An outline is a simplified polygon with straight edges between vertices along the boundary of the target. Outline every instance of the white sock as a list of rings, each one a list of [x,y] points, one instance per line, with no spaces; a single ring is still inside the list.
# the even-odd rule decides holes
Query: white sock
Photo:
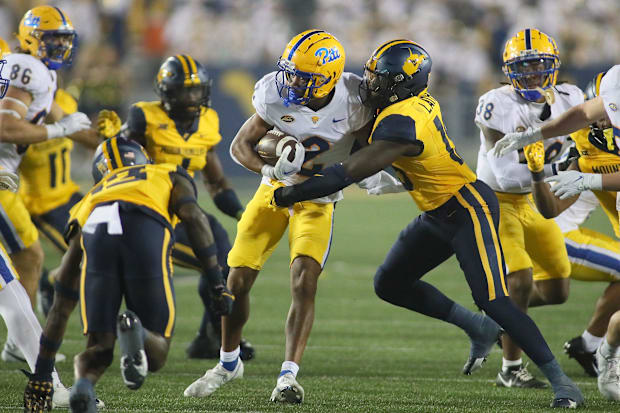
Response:
[[[589,352],[595,352],[598,347],[600,346],[603,340],[603,337],[598,337],[593,335],[586,330],[582,333],[582,335],[581,336],[583,340],[585,350]]]
[[[230,352],[226,352],[221,349],[220,350],[220,360],[223,362],[231,362],[236,361],[239,356],[240,352],[240,348],[239,345],[236,349]]]
[[[281,368],[281,372],[285,371],[289,372],[290,371],[294,377],[296,377],[300,368],[295,362],[291,361],[285,361],[284,363],[283,361]]]
[[[522,365],[522,359],[520,358],[517,360],[508,360],[504,358],[502,358],[502,370],[508,370],[509,367],[513,367]]]
[[[619,347],[611,346],[608,342],[606,336],[600,347],[600,351],[603,356],[607,358],[610,357],[616,357],[620,356],[620,349]]]
[[[34,372],[37,358],[39,351],[39,345],[42,329],[32,309],[29,298],[24,288],[18,281],[14,280],[5,285],[0,291],[0,313],[6,324],[9,338],[20,350],[24,356],[32,372]],[[60,384],[60,380],[55,369],[52,375],[55,387]]]

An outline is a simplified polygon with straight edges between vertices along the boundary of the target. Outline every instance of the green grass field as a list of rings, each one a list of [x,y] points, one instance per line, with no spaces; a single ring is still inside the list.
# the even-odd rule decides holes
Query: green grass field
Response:
[[[209,412],[445,412],[546,412],[552,397],[551,390],[527,390],[495,388],[493,382],[501,363],[501,352],[495,349],[483,369],[468,377],[460,374],[469,350],[469,341],[463,332],[452,326],[385,303],[374,295],[372,280],[376,269],[399,232],[418,213],[408,195],[369,197],[351,189],[336,210],[334,241],[329,261],[319,283],[316,318],[298,378],[307,393],[302,406],[275,405],[268,401],[284,355],[284,321],[290,304],[287,241],[283,242],[268,262],[252,290],[252,313],[243,335],[257,347],[257,358],[246,364],[244,379],[230,383],[207,399],[183,398],[184,388],[214,365],[214,360],[199,361],[186,359],[184,350],[193,337],[200,322],[201,306],[196,290],[197,276],[179,269],[175,275],[177,318],[175,335],[167,364],[160,372],[150,375],[141,389],[134,392],[124,387],[119,372],[117,353],[114,363],[97,385],[96,390],[110,412],[192,411]],[[586,377],[579,365],[562,353],[562,343],[582,332],[591,314],[595,301],[605,286],[601,283],[573,282],[569,301],[561,306],[533,309],[531,313],[567,374],[579,384],[587,399],[587,410],[594,412],[619,412],[620,405],[601,399],[594,379]],[[451,259],[424,278],[467,308],[474,308],[470,292],[455,259]],[[21,410],[25,378],[16,365],[0,362],[0,412]],[[74,314],[61,350],[69,359],[57,366],[66,385],[73,382],[71,358],[85,347],[78,317]],[[606,218],[598,211],[588,222],[588,226],[609,233]],[[233,220],[218,214],[233,239],[235,229]],[[59,261],[59,255],[48,248],[48,267]],[[0,339],[4,342],[6,331],[3,324],[0,328]],[[207,201],[204,206],[211,211],[215,208]],[[535,366],[530,364],[529,369],[540,376]],[[251,193],[240,190],[247,200]]]

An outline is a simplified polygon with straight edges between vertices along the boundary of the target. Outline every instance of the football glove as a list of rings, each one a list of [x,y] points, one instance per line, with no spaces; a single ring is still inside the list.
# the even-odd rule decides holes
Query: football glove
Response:
[[[81,112],[76,112],[64,117],[55,123],[45,125],[48,135],[48,139],[63,137],[67,136],[80,131],[89,129],[91,125],[91,122],[87,115]]]
[[[23,370],[22,371],[29,379],[25,389],[23,398],[24,404],[24,412],[31,413],[38,413],[52,410],[52,401],[54,390],[53,383],[51,375],[46,377],[33,374]]]
[[[224,284],[219,284],[212,288],[212,309],[216,316],[226,316],[231,314],[233,306],[235,299],[234,295],[230,292]]]
[[[98,113],[97,124],[98,133],[106,138],[111,138],[117,135],[120,131],[122,123],[118,115],[115,111],[111,110],[107,110],[103,109]]]
[[[265,200],[269,209],[276,210],[280,208],[276,203],[274,197],[274,193],[277,189],[286,186],[281,182],[277,181],[273,181],[271,182],[272,186],[272,189],[266,192],[265,195]]]
[[[295,146],[295,155],[293,161],[289,161],[288,157],[292,149],[289,145],[283,151],[275,165],[276,166],[264,165],[261,170],[261,174],[275,180],[281,180],[285,178],[296,174],[300,171],[304,161],[305,153],[305,149],[302,144],[298,143]]]
[[[5,170],[0,170],[0,190],[8,190],[12,192],[17,192],[18,188],[19,178],[16,174]]]
[[[505,134],[504,137],[496,142],[492,150],[495,157],[502,157],[512,151],[522,148],[527,145],[543,139],[540,127],[539,128],[531,129],[521,132],[514,132]]]
[[[556,175],[545,178],[545,182],[552,183],[551,190],[555,195],[561,199],[564,199],[575,196],[586,190],[602,190],[602,175],[600,174],[583,173],[575,170],[570,170],[568,171],[560,172]]]
[[[545,154],[544,145],[542,141],[538,141],[524,147],[524,153],[527,163],[528,169],[532,172],[537,173],[543,171],[544,167],[545,159]]]

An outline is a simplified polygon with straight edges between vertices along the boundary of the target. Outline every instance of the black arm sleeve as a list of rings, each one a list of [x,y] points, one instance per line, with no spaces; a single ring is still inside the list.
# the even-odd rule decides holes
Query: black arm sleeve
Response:
[[[345,171],[343,165],[339,163],[323,170],[301,184],[279,188],[274,193],[274,200],[278,206],[284,207],[289,206],[297,202],[313,199],[328,195],[338,191],[355,182]]]
[[[121,130],[121,136],[128,139],[136,140],[139,144],[145,145],[146,141],[145,137],[146,129],[146,120],[144,112],[140,106],[132,105],[129,110],[126,127]]]
[[[234,218],[237,218],[239,213],[243,211],[243,207],[238,198],[234,190],[230,189],[224,189],[216,194],[213,198],[213,200],[217,208],[224,213]]]
[[[408,116],[395,114],[387,116],[381,120],[372,133],[372,137],[373,141],[378,140],[382,140],[405,143],[414,143],[422,147],[424,146],[423,142],[417,139],[414,119]]]

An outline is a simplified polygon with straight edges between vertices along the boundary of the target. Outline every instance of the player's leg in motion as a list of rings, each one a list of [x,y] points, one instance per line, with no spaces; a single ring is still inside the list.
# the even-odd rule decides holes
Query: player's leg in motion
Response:
[[[527,315],[517,309],[507,296],[503,272],[503,256],[497,234],[499,210],[496,198],[487,186],[478,181],[462,188],[456,196],[437,209],[424,214],[404,230],[375,277],[375,289],[380,297],[387,301],[454,324],[464,329],[472,339],[472,354],[475,347],[482,348],[488,353],[493,345],[492,332],[499,333],[485,317],[471,312],[456,304],[430,285],[421,281],[412,282],[447,258],[448,252],[443,257],[435,255],[435,261],[418,270],[419,266],[424,264],[433,251],[442,246],[448,251],[455,251],[477,304],[523,347],[532,360],[536,363],[551,382],[555,395],[553,406],[558,407],[583,402],[583,397],[578,389],[562,371],[535,324]],[[426,249],[431,241],[434,248]],[[486,336],[485,340],[472,338]]]
[[[499,230],[502,245],[506,254],[507,267],[511,271],[506,277],[506,285],[512,301],[521,311],[526,312],[529,307],[542,305],[563,303],[568,298],[570,265],[564,244],[564,239],[560,229],[554,221],[545,219],[535,210],[524,196],[502,194],[498,196],[501,203],[501,218]],[[533,376],[522,363],[522,350],[512,338],[507,334],[502,337],[503,358],[501,371],[497,375],[496,382],[497,386],[531,388],[546,388],[547,384]],[[532,267],[537,268],[533,273]]]
[[[598,381],[598,387],[600,392],[607,398],[613,400],[620,401],[620,310],[611,317],[608,327],[607,333],[602,343],[596,353],[596,357],[599,370]]]
[[[279,208],[275,210],[268,207],[265,200],[267,190],[272,192],[272,188],[266,185],[261,185],[248,205],[238,225],[236,239],[228,257],[228,263],[230,267],[227,283],[227,287],[235,297],[232,313],[228,316],[222,318],[222,346],[220,352],[220,360],[214,368],[210,369],[201,377],[188,386],[184,392],[185,397],[203,397],[211,395],[220,387],[231,380],[243,377],[244,367],[243,363],[240,359],[240,345],[243,327],[249,318],[250,306],[249,294],[260,270],[277,245],[289,223],[289,213],[287,209]]]
[[[597,370],[595,352],[601,344],[611,317],[616,311],[620,310],[620,246],[617,241],[608,236],[586,228],[576,230],[565,233],[565,241],[571,265],[571,278],[583,281],[611,282],[596,303],[594,312],[584,332],[579,336],[573,338],[564,344],[564,351],[578,362],[590,376],[597,377]]]

